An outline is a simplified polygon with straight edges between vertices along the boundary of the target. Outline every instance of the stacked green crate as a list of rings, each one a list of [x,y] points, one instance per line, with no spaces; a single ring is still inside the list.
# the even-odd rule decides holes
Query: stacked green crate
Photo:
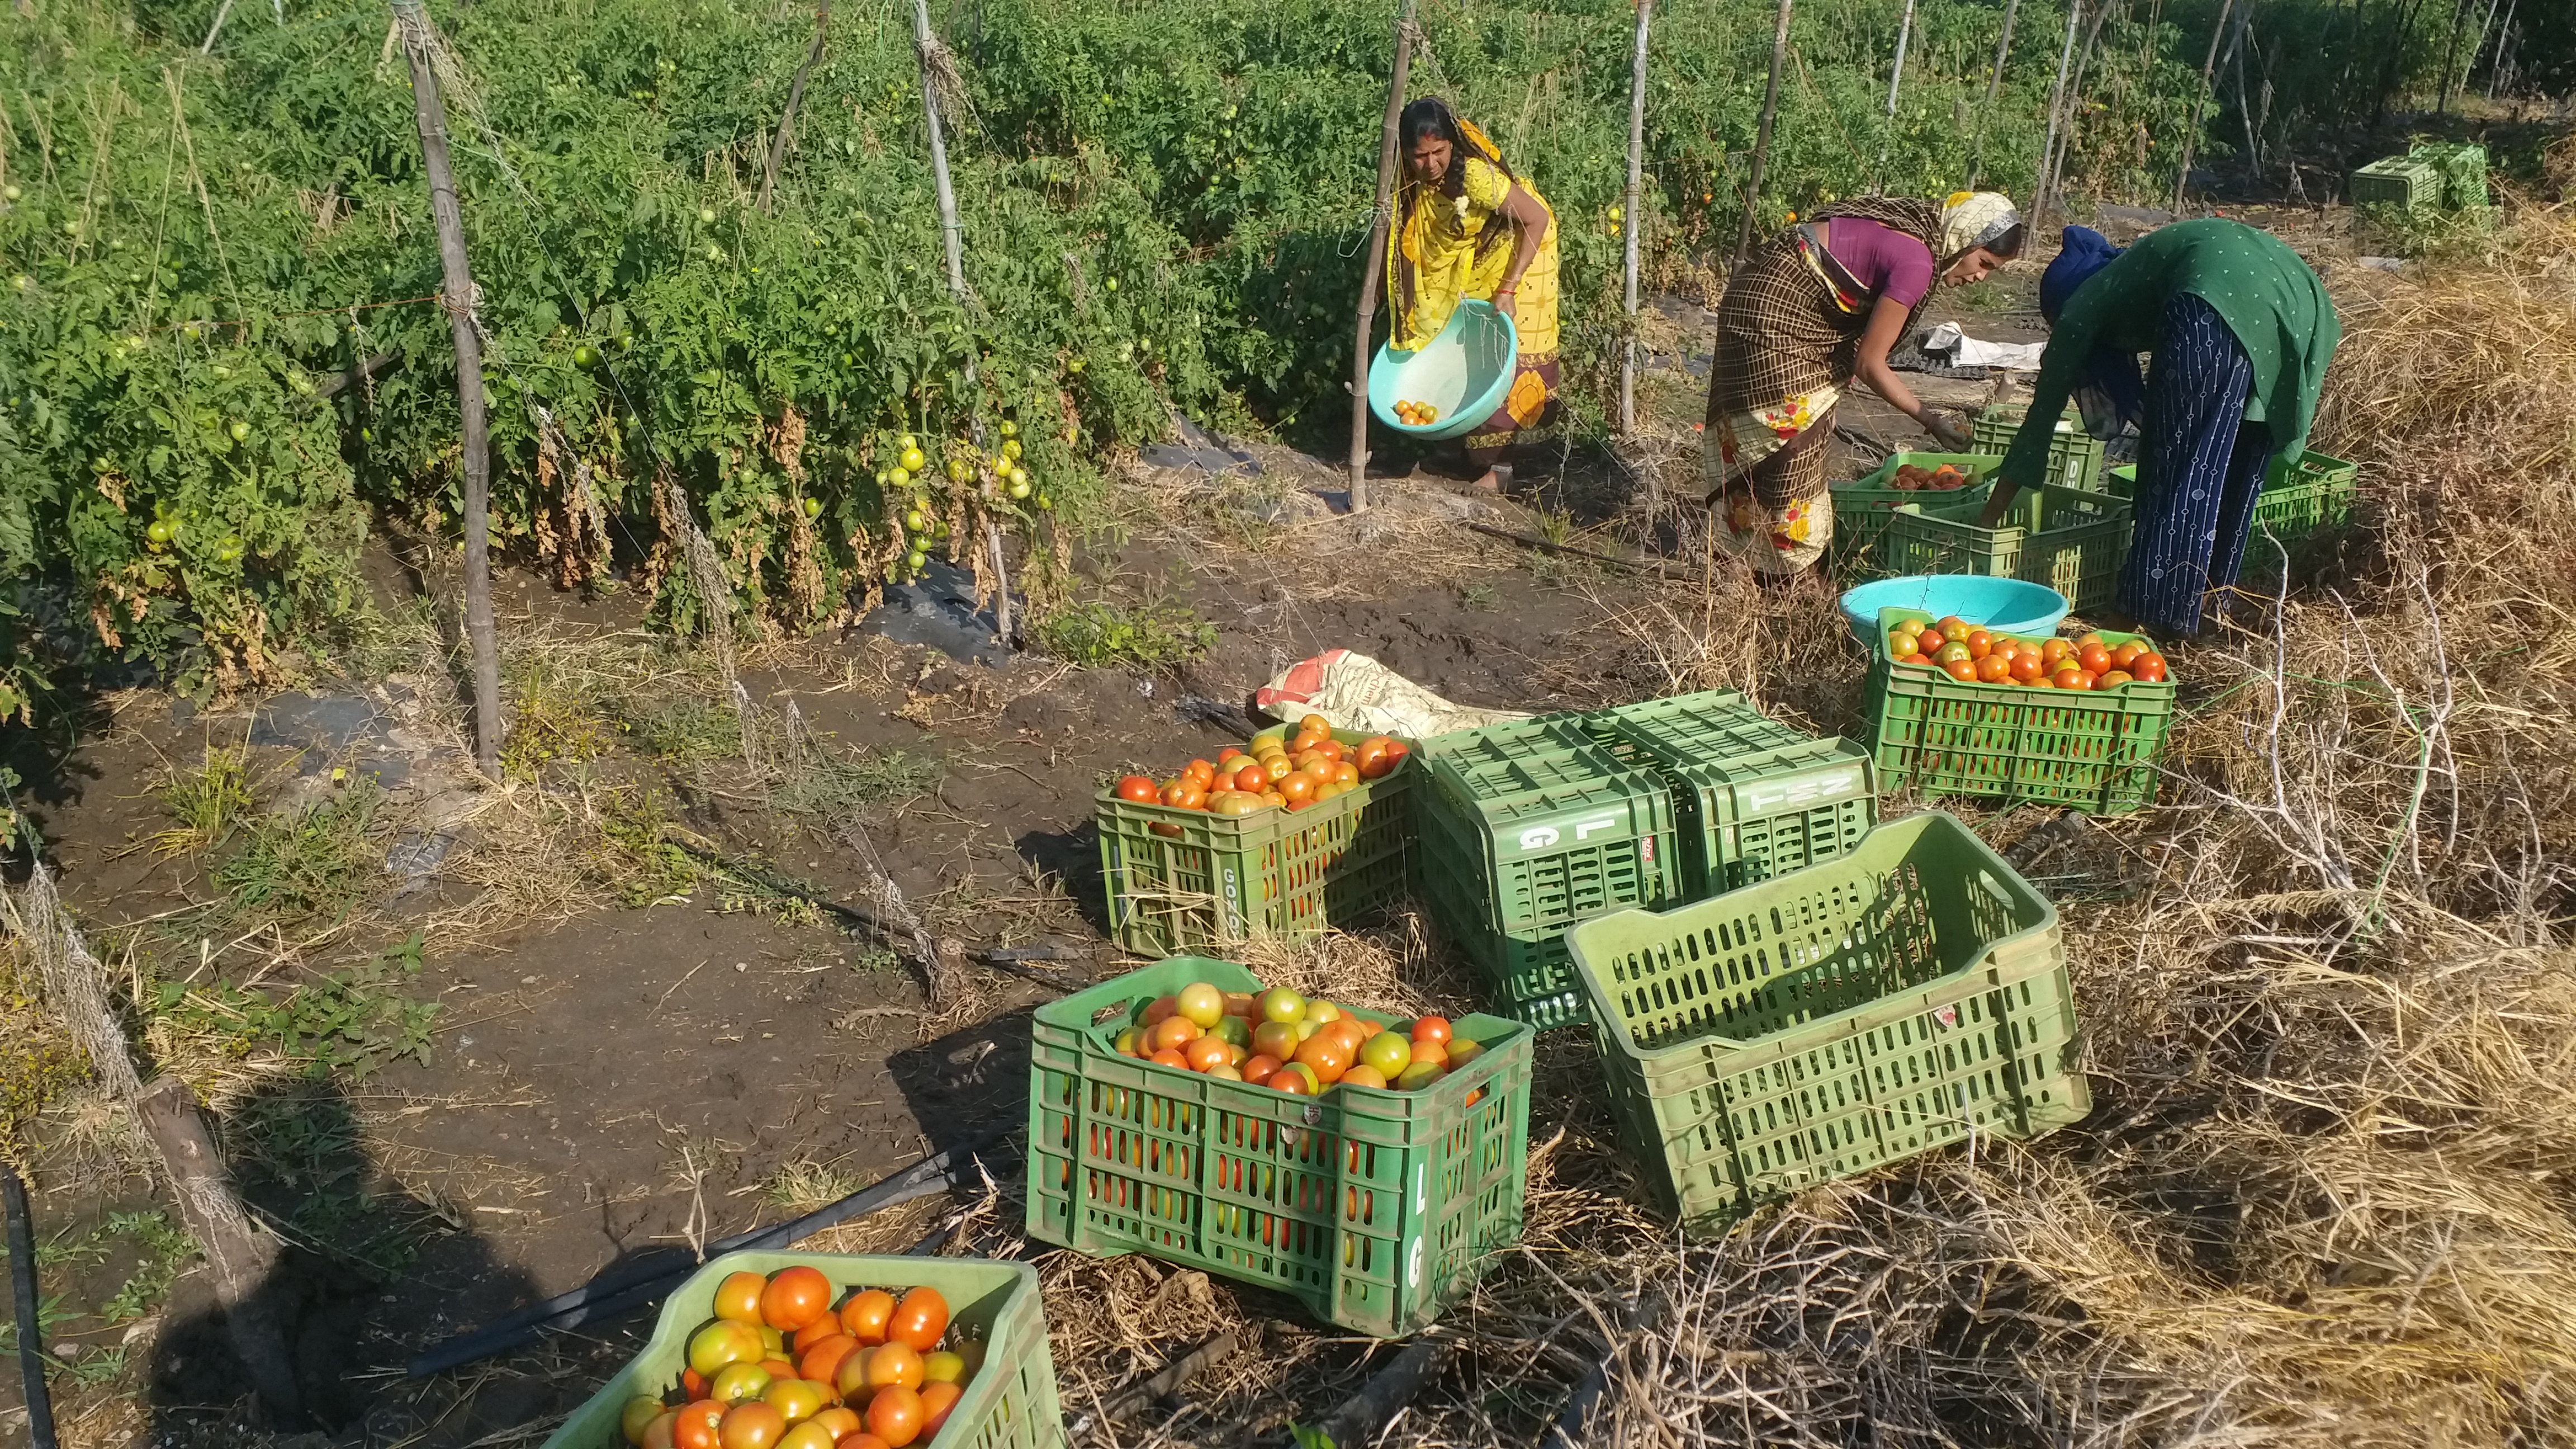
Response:
[[[2078,612],[2109,604],[2131,537],[2130,505],[2107,494],[2050,485],[2022,489],[1996,528],[1982,524],[1983,503],[1953,502],[1911,505],[1892,513],[1878,549],[1882,568],[1896,576],[1954,574],[2019,579],[2057,589]]]
[[[2271,588],[2281,579],[2284,565],[2316,536],[2349,521],[2358,495],[2358,465],[2311,450],[2293,464],[2276,455],[2269,465],[2240,571],[2240,582],[2249,587]],[[2113,495],[2126,500],[2135,498],[2139,465],[2133,463],[2108,470],[2105,484]]]
[[[2474,143],[2418,142],[2411,146],[2406,160],[2431,167],[2439,178],[2441,204],[2450,209],[2485,208],[2492,200],[2488,184],[2489,160],[2485,147]]]
[[[1438,922],[1488,975],[1504,1014],[1538,1027],[1579,1024],[1584,1005],[1568,971],[1563,932],[1577,921],[1621,908],[1660,905],[1679,898],[1680,879],[1673,802],[1654,773],[1624,764],[1594,741],[1573,717],[1556,716],[1438,737],[1417,751],[1417,763],[1428,766],[1415,800],[1422,886]]]
[[[1896,452],[1865,477],[1829,485],[1834,516],[1828,563],[1836,577],[1860,581],[1885,575],[1877,565],[1876,548],[1891,512],[1908,504],[1982,502],[1991,494],[1990,473],[2003,462],[2000,455]],[[1969,475],[1969,485],[1950,491],[1901,489],[1893,481],[1898,469],[1909,465],[1934,470],[1950,465]]]
[[[2104,461],[2105,443],[2084,431],[2062,413],[2055,425],[2050,445],[2047,483],[2082,490],[2098,489],[2098,477]],[[1972,423],[1972,446],[1974,453],[1999,455],[2007,454],[2027,415],[2026,405],[1992,405],[1978,413]]]

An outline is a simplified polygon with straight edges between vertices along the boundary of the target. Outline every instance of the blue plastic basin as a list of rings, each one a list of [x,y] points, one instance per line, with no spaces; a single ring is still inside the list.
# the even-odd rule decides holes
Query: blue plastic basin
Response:
[[[1916,608],[1936,619],[1953,615],[1990,630],[2024,636],[2050,635],[2071,610],[2067,598],[2053,588],[2025,581],[1965,575],[1919,575],[1883,579],[1854,588],[1841,596],[1840,606],[1855,637],[1866,650],[1875,645],[1881,608]]]
[[[1486,301],[1469,301],[1459,304],[1440,333],[1417,352],[1397,352],[1382,344],[1369,369],[1370,407],[1381,422],[1405,435],[1431,440],[1461,437],[1490,416],[1506,397],[1517,367],[1517,334],[1515,324]],[[1437,409],[1436,421],[1424,427],[1401,423],[1392,409],[1397,401],[1425,403]]]

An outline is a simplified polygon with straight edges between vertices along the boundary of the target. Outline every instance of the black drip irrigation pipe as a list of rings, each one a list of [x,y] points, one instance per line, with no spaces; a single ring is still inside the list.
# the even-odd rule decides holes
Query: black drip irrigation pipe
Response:
[[[434,1346],[411,1360],[404,1369],[409,1378],[425,1377],[510,1350],[546,1331],[570,1328],[594,1318],[610,1316],[660,1297],[679,1279],[699,1269],[702,1261],[676,1250],[517,1311],[480,1330]],[[947,1191],[968,1165],[1018,1127],[998,1131],[925,1159],[869,1187],[797,1219],[707,1243],[706,1259],[728,1252],[779,1249],[849,1219]]]
[[[0,1162],[0,1200],[5,1200],[6,1227],[20,1365],[34,1449],[56,1449],[57,1441],[45,1369],[32,1226],[24,1185],[14,1167]]]

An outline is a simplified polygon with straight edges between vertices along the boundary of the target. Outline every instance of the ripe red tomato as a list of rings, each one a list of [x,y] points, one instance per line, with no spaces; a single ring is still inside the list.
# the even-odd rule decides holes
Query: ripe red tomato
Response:
[[[793,1265],[771,1276],[761,1296],[761,1314],[767,1325],[784,1333],[796,1333],[829,1314],[832,1289],[824,1274],[810,1266]]]
[[[860,1347],[869,1347],[886,1341],[888,1321],[896,1305],[894,1297],[882,1289],[868,1288],[852,1296],[840,1309],[841,1323]]]
[[[1131,774],[1122,778],[1117,785],[1117,794],[1123,800],[1139,803],[1155,803],[1159,794],[1159,786],[1149,777]]]
[[[1451,1024],[1447,1019],[1439,1016],[1424,1016],[1415,1022],[1410,1032],[1411,1040],[1448,1042],[1453,1036]]]
[[[2083,669],[2097,675],[2108,671],[2112,666],[2110,651],[2102,644],[2097,642],[2079,647],[2076,654],[2076,663]]]
[[[801,1378],[827,1384],[833,1382],[839,1366],[848,1355],[859,1350],[861,1346],[854,1337],[845,1332],[836,1332],[819,1340],[804,1351],[798,1362],[798,1373]],[[828,1320],[838,1327],[838,1320]]]
[[[1992,652],[1994,645],[1993,637],[1987,630],[1975,629],[1969,632],[1964,641],[1971,657],[1980,661]]]
[[[913,1288],[904,1295],[888,1324],[889,1343],[901,1343],[924,1355],[934,1350],[948,1327],[950,1311],[943,1295],[935,1289],[926,1286]]]
[[[2130,641],[2120,645],[2110,651],[2113,665],[2116,669],[2127,670],[2140,655],[2150,651],[2144,645],[2135,641]]]
[[[764,1402],[754,1400],[736,1404],[725,1413],[718,1430],[719,1449],[771,1449],[786,1429],[785,1417],[774,1407]]]
[[[1965,682],[1975,682],[1978,677],[1978,662],[1965,659],[1949,661],[1943,666],[1952,678]]]
[[[962,1397],[962,1389],[955,1382],[929,1382],[919,1391],[923,1412],[922,1435],[935,1438]]]
[[[1266,1079],[1265,1085],[1274,1090],[1293,1095],[1313,1095],[1307,1072],[1301,1072],[1295,1064],[1282,1067]]]
[[[2114,669],[2101,675],[2097,680],[2094,687],[2101,690],[2113,689],[2134,682],[2134,676],[2126,671]]]
[[[2147,683],[2162,682],[2168,677],[2168,663],[2160,653],[2149,652],[2140,655],[2132,662],[2131,671],[2138,681]]]
[[[2052,677],[2053,687],[2065,690],[2072,690],[2089,688],[2088,675],[2078,666],[2071,663],[2058,669]]]
[[[2026,684],[2035,681],[2041,676],[2043,667],[2039,655],[2033,652],[2022,652],[2015,655],[2010,663],[2009,669],[2012,679]]]
[[[2010,678],[2012,660],[2003,655],[1989,653],[1976,661],[1976,677],[1979,682],[1992,683],[2002,682]]]
[[[865,1415],[866,1431],[877,1436],[893,1449],[903,1449],[922,1435],[925,1417],[924,1403],[917,1390],[902,1385],[881,1388],[870,1400]]]
[[[716,1292],[713,1311],[715,1317],[756,1327],[761,1323],[760,1299],[767,1282],[763,1275],[751,1272],[735,1272],[721,1281]]]
[[[700,1399],[692,1402],[677,1411],[672,1430],[674,1449],[718,1449],[720,1424],[728,1407],[708,1399]]]

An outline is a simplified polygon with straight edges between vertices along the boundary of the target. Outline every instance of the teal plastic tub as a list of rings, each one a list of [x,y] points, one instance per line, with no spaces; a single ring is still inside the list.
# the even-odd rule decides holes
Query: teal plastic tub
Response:
[[[1517,367],[1517,332],[1513,321],[1485,301],[1461,302],[1439,334],[1417,352],[1397,352],[1382,343],[1369,371],[1369,406],[1380,422],[1407,436],[1431,441],[1463,436],[1491,415],[1506,397]],[[1393,409],[1398,400],[1428,404],[1437,409],[1435,422],[1420,427],[1399,421]]]
[[[1976,625],[2019,636],[2051,635],[2070,611],[2068,598],[2051,587],[2023,580],[1972,575],[1913,575],[1876,581],[1845,592],[1840,606],[1855,639],[1866,649],[1874,649],[1879,635],[1881,608],[1916,609],[1935,619],[1954,615]]]

